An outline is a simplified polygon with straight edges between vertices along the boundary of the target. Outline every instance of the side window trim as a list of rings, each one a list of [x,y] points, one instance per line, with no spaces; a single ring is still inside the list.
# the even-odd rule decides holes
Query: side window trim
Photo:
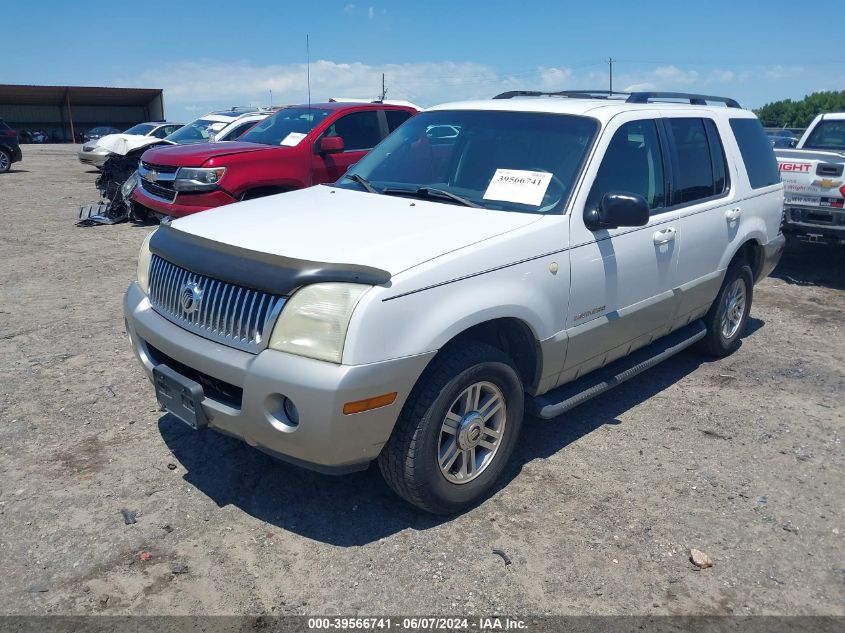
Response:
[[[709,118],[704,118],[704,125],[710,151],[711,159],[711,163],[715,179],[715,161],[719,151],[720,152],[724,169],[724,176],[725,180],[722,192],[713,196],[715,199],[723,195],[727,195],[731,188],[731,181],[727,158],[724,147],[724,143],[718,130],[718,126],[714,120]]]
[[[665,124],[663,116],[653,119],[657,129],[657,133],[660,144],[661,155],[663,164],[664,184],[664,199],[666,203],[663,207],[649,213],[651,217],[658,216],[673,209],[674,197],[674,184],[676,168],[669,138],[671,132]]]
[[[670,206],[661,211],[672,211],[684,209],[689,207],[719,200],[728,196],[731,190],[727,183],[725,190],[720,194],[694,200],[687,202],[677,202],[678,198],[678,193],[673,179],[671,191]],[[673,173],[679,173],[679,163],[675,138],[670,125],[664,124],[663,126],[670,145],[672,167]],[[708,118],[701,116],[693,116],[691,117],[674,117],[677,118],[696,118],[701,120],[707,136],[708,144],[710,148],[711,174],[713,173],[712,152],[708,127],[704,122]],[[729,166],[725,155],[726,184],[729,180]]]

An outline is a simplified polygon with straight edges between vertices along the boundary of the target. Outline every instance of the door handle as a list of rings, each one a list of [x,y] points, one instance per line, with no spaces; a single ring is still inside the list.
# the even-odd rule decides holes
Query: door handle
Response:
[[[653,241],[655,245],[660,245],[668,243],[674,240],[676,235],[676,229],[672,227],[655,232],[653,236]]]
[[[725,212],[725,216],[728,221],[734,221],[739,219],[741,215],[741,207],[735,207],[737,208],[730,209]]]

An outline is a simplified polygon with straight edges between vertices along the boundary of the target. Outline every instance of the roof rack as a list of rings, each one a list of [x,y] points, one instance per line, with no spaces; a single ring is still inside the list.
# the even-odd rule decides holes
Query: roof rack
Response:
[[[685,100],[694,105],[707,105],[707,102],[712,102],[723,103],[730,108],[741,108],[740,104],[732,98],[708,95],[690,93],[670,92],[632,92],[626,101],[629,103],[648,103],[653,100],[658,101],[673,99]]]
[[[684,100],[693,105],[707,105],[707,102],[714,102],[723,103],[730,108],[741,108],[740,104],[732,98],[690,93],[670,92],[627,92],[603,90],[569,90],[552,92],[530,91],[517,90],[505,92],[495,96],[494,99],[507,99],[526,96],[532,97],[549,96],[557,96],[570,98],[619,100],[625,97],[625,102],[642,104],[656,101],[679,100]]]

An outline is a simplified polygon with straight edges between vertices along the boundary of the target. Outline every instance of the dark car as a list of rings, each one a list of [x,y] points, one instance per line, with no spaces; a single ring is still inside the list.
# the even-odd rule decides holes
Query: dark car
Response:
[[[22,160],[22,153],[19,145],[17,133],[0,118],[0,173],[8,172],[12,164]]]
[[[121,133],[121,130],[108,126],[99,126],[101,127],[96,127],[85,133],[83,136],[84,141],[90,141],[97,140],[107,135]]]
[[[791,130],[787,129],[779,129],[777,130],[766,130],[767,137],[770,143],[773,148],[792,148],[796,146],[800,138]]]

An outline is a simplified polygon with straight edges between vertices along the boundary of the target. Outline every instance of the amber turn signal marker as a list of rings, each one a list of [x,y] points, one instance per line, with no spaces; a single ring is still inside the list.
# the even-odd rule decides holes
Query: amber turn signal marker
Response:
[[[389,405],[395,401],[398,392],[390,393],[362,400],[345,403],[343,407],[343,411],[344,415],[355,414]]]

